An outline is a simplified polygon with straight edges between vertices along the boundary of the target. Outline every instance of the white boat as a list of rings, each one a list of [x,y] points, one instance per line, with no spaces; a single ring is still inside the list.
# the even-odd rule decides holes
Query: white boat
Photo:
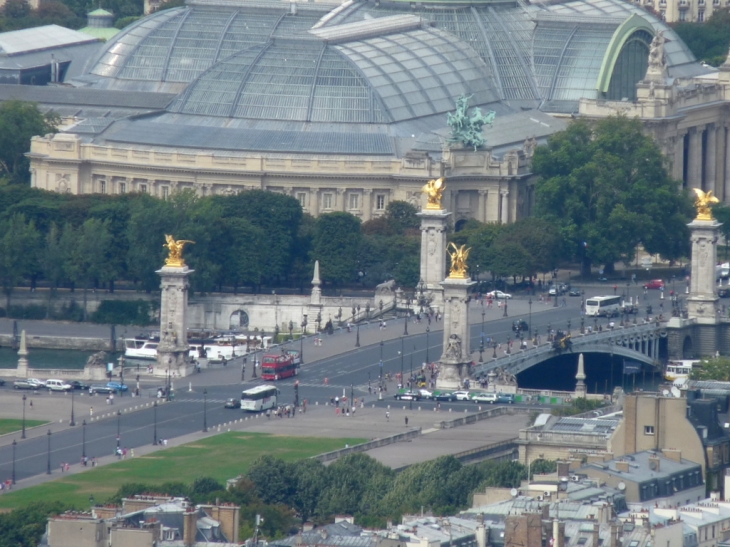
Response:
[[[202,359],[207,359],[212,362],[220,362],[248,354],[246,344],[231,336],[222,336],[207,340],[197,340],[189,342],[190,349],[189,354],[190,358],[197,360]],[[125,339],[125,357],[131,359],[156,360],[159,342],[158,338],[137,337]]]
[[[135,359],[154,360],[157,358],[157,349],[159,341],[154,339],[136,338],[125,339],[125,358]]]
[[[675,385],[680,385],[684,384],[691,374],[693,367],[699,363],[699,360],[679,360],[677,361],[669,361],[665,367],[664,378]]]

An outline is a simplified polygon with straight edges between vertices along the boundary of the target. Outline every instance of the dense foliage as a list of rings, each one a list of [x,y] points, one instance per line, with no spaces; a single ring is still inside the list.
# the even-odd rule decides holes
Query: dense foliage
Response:
[[[383,217],[365,224],[349,213],[328,213],[315,219],[303,213],[300,204],[293,198],[267,191],[247,191],[236,195],[199,197],[191,191],[183,191],[164,201],[145,194],[104,195],[74,195],[43,191],[20,185],[0,185],[0,282],[6,297],[6,310],[11,309],[11,297],[15,288],[26,281],[33,286],[40,282],[50,287],[49,306],[59,287],[82,288],[85,299],[88,289],[104,287],[114,291],[115,283],[123,281],[141,290],[152,291],[158,288],[159,280],[155,270],[163,264],[166,251],[162,246],[165,233],[197,242],[186,248],[186,260],[196,272],[191,278],[192,290],[203,293],[229,288],[236,291],[243,287],[261,290],[263,285],[309,287],[314,260],[320,259],[323,280],[333,285],[356,284],[371,287],[390,278],[405,286],[415,286],[418,281],[419,239],[415,209],[406,203],[392,201]],[[129,317],[130,312],[118,308],[100,310],[95,319],[117,315]]]
[[[67,509],[61,502],[34,502],[25,507],[8,513],[0,514],[0,547],[35,547],[40,543],[41,535],[45,532],[47,520],[49,516],[61,513]]]
[[[195,503],[208,503],[216,500],[241,504],[241,537],[251,537],[256,513],[265,517],[262,532],[266,538],[277,538],[296,531],[298,522],[310,520],[319,523],[330,522],[336,514],[354,514],[357,523],[366,526],[384,526],[387,519],[397,520],[401,515],[417,513],[424,510],[440,515],[451,514],[470,505],[473,492],[490,486],[517,487],[527,476],[527,468],[515,462],[487,462],[464,466],[450,455],[411,466],[399,474],[365,454],[353,454],[326,466],[313,458],[289,463],[277,458],[265,456],[256,461],[232,489],[227,491],[213,479],[199,479],[192,485],[172,483],[152,487],[141,484],[126,484],[111,501],[119,504],[122,497],[149,492],[155,492],[188,497]],[[555,472],[555,462],[539,460],[531,463],[531,474]]]
[[[630,120],[624,117],[610,117],[595,123],[584,120],[573,121],[566,130],[553,134],[548,141],[548,145],[536,149],[533,166],[534,172],[541,177],[536,187],[537,211],[540,218],[557,227],[572,256],[581,260],[583,275],[589,275],[591,264],[604,264],[608,270],[618,261],[630,262],[639,243],[651,254],[660,254],[666,259],[673,260],[688,254],[689,238],[687,224],[693,213],[692,203],[686,192],[677,192],[679,183],[670,178],[665,167],[665,159],[652,139],[643,133],[642,123],[637,119]]]
[[[726,382],[730,382],[730,357],[719,356],[714,358],[703,359],[698,366],[693,367],[689,377],[694,380],[713,380]]]
[[[730,9],[716,9],[708,21],[703,23],[693,23],[685,22],[676,24],[674,29],[691,50],[697,59],[713,66],[718,66],[724,62],[727,56],[730,43]]]

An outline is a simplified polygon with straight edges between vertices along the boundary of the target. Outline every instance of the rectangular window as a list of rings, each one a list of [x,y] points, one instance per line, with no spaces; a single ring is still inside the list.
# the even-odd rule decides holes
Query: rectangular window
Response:
[[[698,5],[703,6],[705,5],[705,0],[698,0]]]
[[[106,181],[104,180],[100,180],[99,183],[99,193],[105,194],[106,192]]]
[[[306,193],[304,192],[299,192],[297,193],[296,194],[296,198],[300,204],[301,207],[304,208],[306,207]]]
[[[700,22],[704,22],[705,20],[705,12],[703,11],[699,11],[698,14],[698,21]]]
[[[169,195],[169,187],[167,186],[162,186],[161,189],[161,195],[162,199],[168,199]]]
[[[359,195],[357,194],[349,194],[349,209],[359,209]]]
[[[377,195],[376,196],[376,210],[384,210],[385,208],[385,195],[379,194]]]
[[[682,22],[686,21],[686,11],[683,10],[679,12],[679,20]]]
[[[330,193],[324,193],[322,197],[322,207],[324,210],[328,210],[332,209],[333,199],[333,195]]]
[[[654,435],[655,432],[654,427],[655,426],[649,425],[645,425],[644,428],[644,434],[647,435]]]
[[[120,183],[119,184],[119,193],[121,194],[125,194],[126,192],[126,183],[122,182]]]
[[[713,0],[713,5],[715,6],[719,6],[720,4],[720,0]]]
[[[143,193],[147,193],[148,191],[147,185],[145,184],[141,184],[140,187],[140,192]]]

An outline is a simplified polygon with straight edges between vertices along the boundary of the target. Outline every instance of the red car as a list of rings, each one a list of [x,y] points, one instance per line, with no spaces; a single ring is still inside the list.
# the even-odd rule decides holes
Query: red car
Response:
[[[645,289],[655,289],[660,290],[664,288],[665,286],[664,282],[660,279],[655,279],[657,280],[652,280],[643,285],[644,290]]]

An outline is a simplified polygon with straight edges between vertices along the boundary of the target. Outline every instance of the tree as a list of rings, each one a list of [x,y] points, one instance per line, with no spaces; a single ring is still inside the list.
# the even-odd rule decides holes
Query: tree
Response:
[[[71,281],[83,285],[83,320],[87,321],[87,295],[89,287],[95,283],[103,283],[109,280],[112,274],[109,259],[111,240],[107,222],[92,218],[85,222],[77,230],[67,224],[61,237],[61,246],[64,251],[65,259],[64,269]]]
[[[25,154],[30,148],[30,141],[33,136],[55,133],[59,119],[57,115],[52,113],[42,114],[35,104],[17,100],[11,100],[0,103],[0,168],[10,176],[16,182],[29,182],[29,161]]]
[[[699,61],[703,61],[714,66],[718,66],[723,63],[727,55],[730,42],[730,9],[715,9],[712,16],[706,22],[698,23],[681,22],[676,25],[674,30],[686,44]]]
[[[6,298],[6,309],[9,311],[12,292],[22,279],[33,271],[37,260],[40,243],[40,235],[33,222],[28,223],[23,215],[15,215],[0,224],[0,232],[3,236],[0,240],[0,278]]]
[[[323,281],[339,284],[353,280],[356,274],[358,260],[362,239],[360,220],[349,213],[341,212],[335,212],[322,215],[316,219],[313,258],[320,261],[321,277]]]
[[[694,380],[703,380],[730,381],[730,358],[722,356],[710,359],[703,359],[699,365],[692,368],[690,378]]]
[[[39,257],[39,263],[43,276],[50,285],[49,292],[47,312],[46,316],[50,318],[50,314],[52,302],[56,295],[57,290],[65,275],[63,264],[64,258],[63,249],[60,243],[61,232],[54,222],[45,237],[45,247],[40,250]]]
[[[405,234],[406,232],[417,233],[420,223],[417,213],[418,211],[414,206],[407,202],[394,200],[387,205],[385,212],[384,217],[389,226],[398,234]]]
[[[31,503],[21,508],[8,513],[0,514],[0,547],[34,547],[40,544],[41,538],[46,529],[49,516],[61,514],[70,507],[60,502],[50,502],[40,501]]]
[[[551,136],[547,145],[537,148],[533,163],[533,171],[541,177],[536,186],[538,216],[556,226],[571,254],[581,260],[583,276],[589,276],[592,263],[604,264],[609,269],[619,260],[629,261],[640,243],[651,254],[660,254],[671,260],[687,254],[689,237],[687,224],[692,214],[692,203],[686,192],[676,192],[679,184],[668,176],[663,156],[651,138],[643,134],[641,122],[623,117],[611,117],[595,123],[579,120],[572,122],[568,128]]]
[[[2,9],[2,16],[7,18],[18,19],[29,16],[31,13],[31,7],[27,0],[7,0]]]

